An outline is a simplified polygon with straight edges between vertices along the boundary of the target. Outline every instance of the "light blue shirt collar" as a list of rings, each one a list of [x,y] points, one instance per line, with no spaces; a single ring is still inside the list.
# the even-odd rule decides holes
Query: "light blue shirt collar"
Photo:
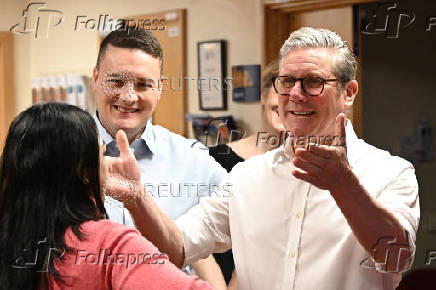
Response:
[[[154,127],[151,121],[151,117],[147,121],[145,130],[143,132],[139,138],[133,142],[132,143],[131,145],[139,143],[137,140],[141,140],[140,143],[143,143],[149,150],[153,155],[156,151],[156,143],[154,131]],[[98,112],[96,111],[95,115],[94,113],[94,118],[101,138],[105,144],[110,144],[114,139],[107,131],[102,125],[98,117]]]

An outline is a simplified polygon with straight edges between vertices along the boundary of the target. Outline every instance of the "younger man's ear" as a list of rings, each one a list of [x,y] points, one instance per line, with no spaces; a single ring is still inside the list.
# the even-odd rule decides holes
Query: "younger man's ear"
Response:
[[[94,67],[93,72],[93,78],[92,85],[94,92],[96,91],[97,87],[97,85],[98,71],[97,67]]]

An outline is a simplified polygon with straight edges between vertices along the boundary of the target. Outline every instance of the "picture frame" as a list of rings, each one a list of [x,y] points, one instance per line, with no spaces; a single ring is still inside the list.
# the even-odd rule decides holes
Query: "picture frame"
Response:
[[[252,102],[256,102],[260,101],[261,89],[261,66],[256,64],[254,65],[238,65],[232,66],[232,78],[233,82],[232,91],[232,98],[234,102],[242,102],[247,103]]]
[[[206,111],[219,110],[227,110],[227,99],[226,78],[225,78],[227,70],[227,45],[225,40],[213,40],[209,41],[197,42],[198,64],[198,80],[197,85],[198,89],[200,110]]]

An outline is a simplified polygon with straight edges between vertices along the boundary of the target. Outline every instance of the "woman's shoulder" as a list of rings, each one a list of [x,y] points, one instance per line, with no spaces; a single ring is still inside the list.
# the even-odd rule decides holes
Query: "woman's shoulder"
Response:
[[[91,237],[95,239],[98,236],[104,235],[108,232],[110,232],[114,233],[118,232],[122,233],[126,231],[132,231],[130,230],[136,231],[133,229],[131,229],[123,225],[113,221],[106,219],[102,219],[98,220],[90,220],[85,222],[80,225],[80,230],[85,236],[89,236],[91,239]]]
[[[97,230],[99,231],[112,230],[117,231],[130,230],[134,230],[123,225],[108,219],[101,219],[99,220],[91,220],[84,222],[81,226],[82,230],[93,231]]]
[[[94,240],[102,240],[100,241],[114,240],[121,237],[127,236],[138,237],[145,240],[139,232],[139,231],[135,229],[107,219],[103,219],[96,221],[88,221],[82,224],[81,228],[85,234],[94,237]]]
[[[111,253],[110,257],[116,257],[125,255],[127,253],[143,254],[147,253],[161,259],[167,259],[166,255],[160,253],[158,249],[135,229],[123,225],[109,220],[103,219],[105,220],[89,221],[83,223],[80,228],[81,233],[81,237],[79,238],[74,235],[70,228],[68,235],[70,242],[65,241],[73,250],[72,254],[76,257],[75,259],[96,255],[101,256],[101,252],[107,253]]]
[[[112,289],[135,288],[144,281],[137,280],[139,276],[144,277],[148,274],[152,275],[151,279],[158,285],[157,273],[153,272],[153,267],[142,267],[143,264],[157,265],[161,266],[169,261],[166,254],[160,253],[158,249],[150,242],[140,235],[140,233],[136,230],[109,220],[100,220],[96,221],[87,221],[81,224],[80,230],[82,234],[80,239],[75,235],[70,227],[66,234],[71,243],[67,243],[70,249],[60,260],[56,261],[56,267],[62,275],[68,278],[63,282],[58,281],[50,276],[50,283],[54,285],[53,289],[63,289],[67,286],[76,289]],[[135,285],[135,287],[129,287],[125,285]],[[154,289],[159,289],[156,287],[150,287]],[[103,275],[100,273],[108,273]]]
[[[80,237],[76,236],[71,227],[67,230],[65,238],[66,244],[75,247],[85,247],[90,248],[106,246],[110,247],[114,247],[119,243],[124,240],[132,239],[136,241],[143,239],[147,244],[148,240],[144,239],[137,230],[106,219],[102,219],[96,221],[92,220],[82,223],[79,228],[80,233]]]

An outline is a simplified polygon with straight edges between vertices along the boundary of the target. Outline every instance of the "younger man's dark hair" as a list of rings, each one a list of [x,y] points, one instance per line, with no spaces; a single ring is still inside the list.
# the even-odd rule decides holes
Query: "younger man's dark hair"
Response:
[[[162,63],[163,55],[161,46],[159,42],[155,36],[149,31],[141,29],[134,29],[132,30],[121,28],[110,33],[104,38],[100,45],[96,68],[99,69],[99,66],[104,56],[106,50],[109,45],[120,48],[126,48],[139,49],[150,55],[159,59],[160,63],[161,71],[162,69]]]

